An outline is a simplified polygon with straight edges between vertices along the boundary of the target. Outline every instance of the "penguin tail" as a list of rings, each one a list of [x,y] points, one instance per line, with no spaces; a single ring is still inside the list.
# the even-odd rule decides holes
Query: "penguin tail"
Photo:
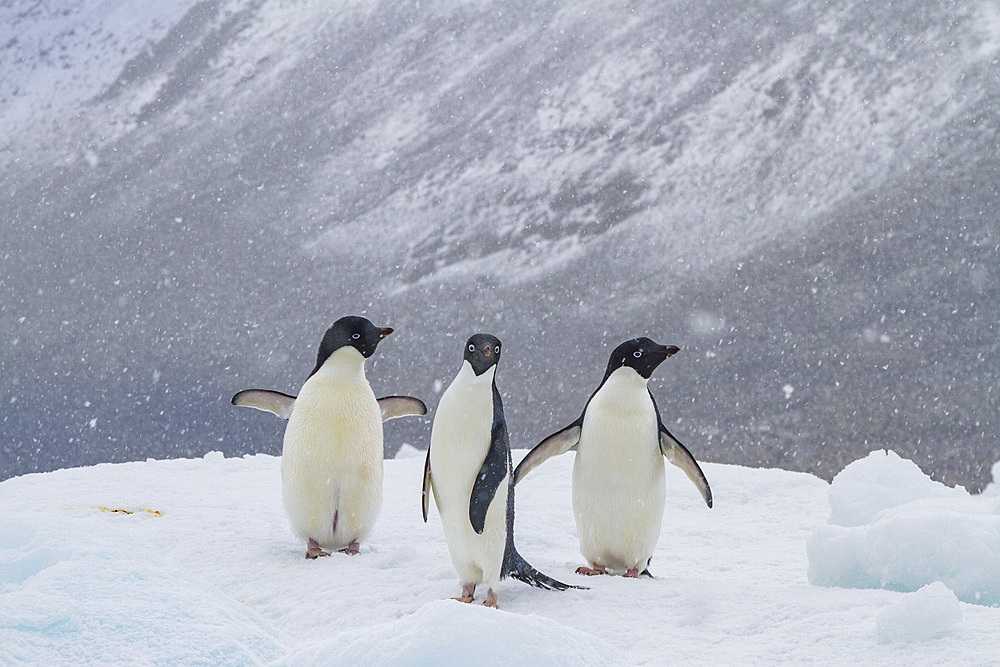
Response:
[[[557,580],[539,571],[529,564],[512,546],[505,555],[503,573],[504,577],[511,577],[534,587],[550,590],[586,589],[586,587],[570,585]]]
[[[501,578],[511,577],[534,587],[550,590],[587,589],[585,587],[566,584],[540,572],[528,563],[517,551],[514,542],[514,484],[509,482],[507,497],[507,533],[501,573]],[[511,470],[509,448],[507,452],[508,462],[508,474]]]

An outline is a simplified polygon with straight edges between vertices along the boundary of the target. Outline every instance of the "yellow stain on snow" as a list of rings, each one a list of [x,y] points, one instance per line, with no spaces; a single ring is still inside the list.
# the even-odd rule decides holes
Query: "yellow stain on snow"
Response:
[[[158,516],[164,515],[161,511],[147,508],[134,509],[116,508],[97,505],[84,506],[89,509],[94,509],[102,512],[127,515],[142,513]],[[81,506],[64,505],[63,508],[68,508],[79,507]]]

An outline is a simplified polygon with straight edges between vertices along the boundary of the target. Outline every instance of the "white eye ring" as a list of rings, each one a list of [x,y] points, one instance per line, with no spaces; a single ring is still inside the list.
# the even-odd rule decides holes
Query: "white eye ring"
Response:
[[[468,349],[470,352],[474,352],[475,350],[476,349],[474,344],[469,344]]]
[[[635,358],[639,358],[642,356],[642,352],[637,350],[637,351],[634,352],[633,355]]]
[[[495,353],[498,354],[499,354],[500,350],[500,347],[498,346],[496,346],[494,350]]]
[[[352,336],[353,339],[358,339],[360,338],[360,334],[358,333],[354,333]]]

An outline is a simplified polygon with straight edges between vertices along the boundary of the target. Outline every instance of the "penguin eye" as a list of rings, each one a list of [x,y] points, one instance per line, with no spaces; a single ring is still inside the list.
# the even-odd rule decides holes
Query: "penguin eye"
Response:
[[[500,346],[496,346],[494,350],[495,353],[498,354],[499,354],[500,350]]]
[[[474,352],[475,350],[476,349],[474,344],[469,344],[468,349],[470,352]]]
[[[635,358],[639,358],[642,356],[642,352],[637,350],[637,351],[634,352],[633,355]]]
[[[354,338],[355,340],[360,338],[360,334],[358,333],[354,333],[352,336],[353,340]]]

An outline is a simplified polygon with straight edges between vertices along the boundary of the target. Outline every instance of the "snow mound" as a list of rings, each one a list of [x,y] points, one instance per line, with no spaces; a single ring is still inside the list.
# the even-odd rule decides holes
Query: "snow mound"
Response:
[[[405,665],[498,665],[521,664],[544,665],[625,665],[630,663],[621,651],[600,639],[541,616],[519,614],[485,608],[478,604],[463,604],[449,599],[426,604],[414,613],[394,621],[352,631],[302,649],[288,657],[287,663],[294,665],[328,664],[333,665],[382,664]]]
[[[965,602],[1000,606],[1000,494],[996,487],[1000,466],[994,466],[994,482],[981,496],[972,496],[960,487],[952,489],[931,480],[920,472],[916,465],[891,452],[878,451],[846,467],[833,481],[829,492],[830,516],[828,524],[817,529],[807,543],[809,581],[815,585],[851,588],[882,588],[900,591],[914,591],[939,580]]]
[[[882,643],[904,642],[909,643],[924,641],[940,637],[949,633],[962,619],[961,605],[953,592],[944,583],[936,582],[907,595],[903,600],[886,608],[879,613],[876,619],[877,639]]]
[[[828,523],[840,526],[860,526],[871,522],[880,512],[915,501],[934,498],[949,499],[967,496],[963,488],[950,488],[927,477],[913,461],[902,458],[893,451],[875,451],[845,467],[835,478],[830,488],[829,499],[831,513]]]

